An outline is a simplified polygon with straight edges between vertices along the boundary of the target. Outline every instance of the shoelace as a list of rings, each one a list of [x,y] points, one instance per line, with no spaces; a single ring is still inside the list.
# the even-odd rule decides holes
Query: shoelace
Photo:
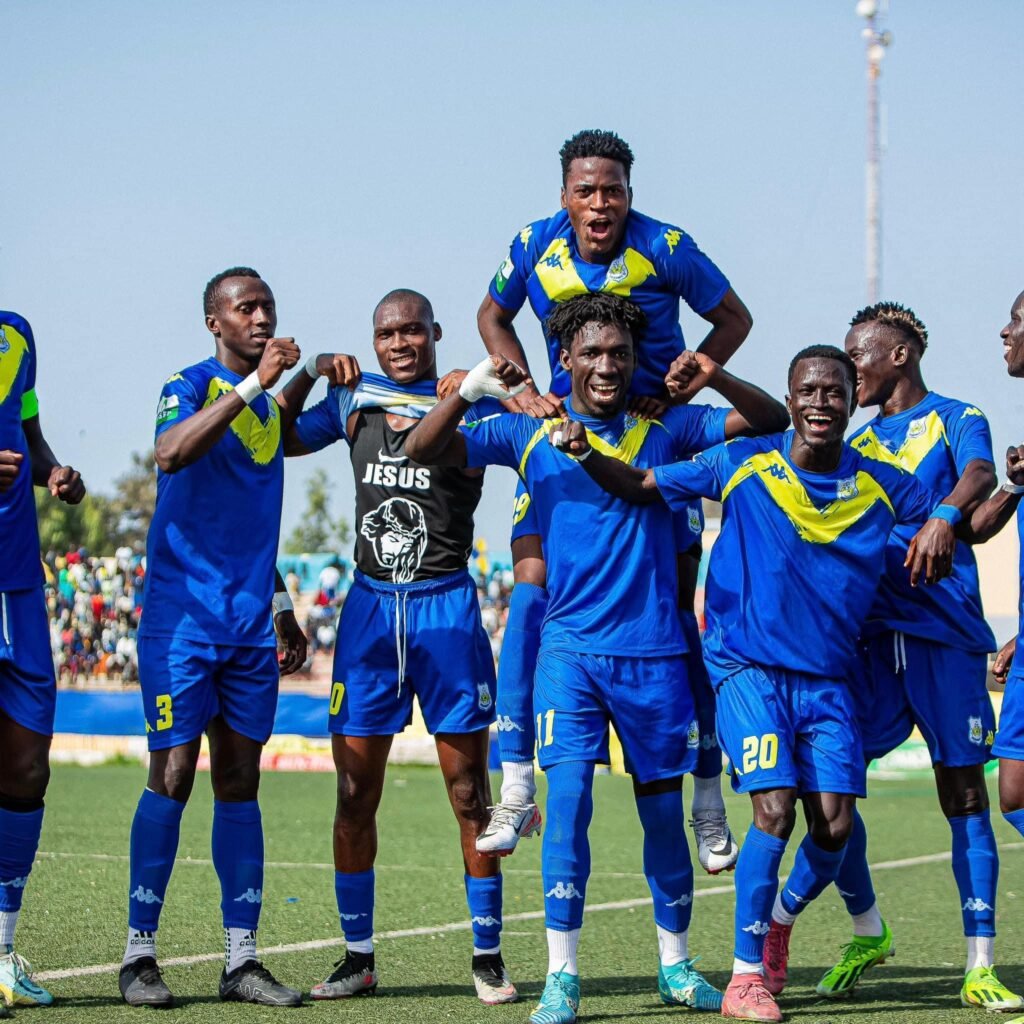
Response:
[[[492,828],[497,825],[516,825],[515,819],[526,810],[526,806],[518,806],[502,804],[497,804],[488,809],[492,811],[491,824]]]
[[[496,956],[479,963],[475,969],[476,973],[483,975],[486,982],[495,987],[500,987],[505,984],[504,969],[504,964],[500,957]]]
[[[721,816],[690,819],[690,828],[698,829],[712,848],[712,852],[719,853],[724,852],[729,842],[729,831],[726,818]]]
[[[757,980],[746,983],[739,988],[738,997],[742,1000],[752,997],[756,1003],[775,1001],[767,989],[762,978],[758,975]]]
[[[20,974],[25,978],[30,981],[32,980],[32,971],[31,964],[20,954],[12,950],[7,956],[16,969],[15,973]]]
[[[142,968],[138,974],[138,978],[143,984],[148,985],[154,984],[162,981],[162,975],[158,966],[154,963],[152,966],[148,965]]]

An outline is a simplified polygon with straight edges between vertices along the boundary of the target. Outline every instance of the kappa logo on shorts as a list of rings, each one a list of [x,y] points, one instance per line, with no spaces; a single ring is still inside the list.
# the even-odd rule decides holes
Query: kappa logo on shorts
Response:
[[[980,746],[983,742],[983,729],[981,717],[970,716],[968,720],[969,734],[969,739],[972,744]]]
[[[550,890],[545,893],[545,897],[563,899],[583,899],[583,895],[576,888],[573,882],[565,883],[560,880]]]
[[[837,500],[848,501],[858,496],[859,490],[857,485],[856,476],[851,476],[837,481]]]
[[[163,903],[163,900],[159,897],[150,889],[144,888],[140,883],[135,890],[130,894],[130,898],[146,904]]]
[[[254,904],[262,904],[262,890],[250,887],[241,895],[233,900],[236,902],[246,902]]]
[[[692,720],[689,726],[687,734],[687,745],[688,749],[698,749],[701,744],[701,736],[699,726],[697,720]]]
[[[742,931],[751,933],[756,936],[762,936],[767,935],[770,930],[770,926],[769,922],[755,921],[752,925],[742,928]]]
[[[488,683],[477,683],[478,695],[478,704],[481,710],[486,710],[490,708],[493,702]]]

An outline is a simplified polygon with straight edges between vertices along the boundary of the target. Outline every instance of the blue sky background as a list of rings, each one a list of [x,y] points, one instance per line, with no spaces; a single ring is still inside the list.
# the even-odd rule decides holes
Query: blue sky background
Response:
[[[369,317],[376,300],[392,286],[410,286],[430,295],[445,332],[440,369],[471,365],[482,355],[474,312],[515,230],[558,206],[558,148],[579,127],[612,128],[629,140],[637,157],[633,178],[636,208],[685,228],[723,269],[754,314],[755,328],[733,367],[781,396],[789,357],[805,343],[841,342],[850,315],[864,302],[864,49],[853,0],[652,2],[457,3],[176,2],[172,4],[6,0],[0,7],[0,119],[6,143],[0,170],[0,305],[25,314],[37,332],[43,426],[59,456],[79,467],[91,487],[102,491],[151,440],[156,396],[167,375],[213,351],[201,317],[201,287],[214,272],[238,262],[255,266],[276,291],[280,335],[294,335],[304,351],[352,351],[371,367]],[[913,306],[931,330],[925,378],[935,390],[978,402],[991,417],[997,452],[1023,437],[1024,387],[1006,377],[998,334],[1024,281],[1020,106],[1023,9],[1015,0],[979,0],[968,8],[943,0],[893,0],[887,24],[896,36],[882,71],[885,122],[883,294]],[[288,465],[285,531],[303,508],[302,481],[314,466],[325,466],[335,479],[334,509],[352,516],[348,454],[337,448]],[[490,475],[477,526],[493,547],[505,550],[513,479],[500,469]],[[527,308],[518,323],[536,370],[542,363],[539,328]],[[687,312],[683,324],[695,345],[705,325]]]

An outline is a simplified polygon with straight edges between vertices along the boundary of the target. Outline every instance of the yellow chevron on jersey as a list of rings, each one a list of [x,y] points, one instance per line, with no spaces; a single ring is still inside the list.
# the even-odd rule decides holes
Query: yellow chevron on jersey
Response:
[[[280,410],[275,400],[268,394],[267,399],[269,415],[265,424],[248,404],[231,422],[230,429],[241,442],[253,461],[258,465],[267,465],[272,462],[280,446],[281,437]],[[204,408],[209,407],[222,396],[235,390],[235,386],[220,378],[214,376],[210,381]]]
[[[626,416],[623,433],[613,446],[586,427],[586,434],[591,446],[602,454],[632,465],[641,449],[652,425],[658,422],[643,419],[635,420]],[[538,443],[546,439],[553,425],[566,421],[559,418],[545,419],[525,446],[518,468],[518,475],[525,480],[525,469],[528,458]]]
[[[555,238],[536,264],[535,273],[548,298],[553,302],[562,302],[574,296],[590,292],[574,265],[568,242],[565,238]],[[609,265],[601,291],[629,298],[633,289],[641,285],[657,273],[653,263],[636,249],[626,248],[622,254]]]
[[[624,297],[629,297],[633,288],[641,286],[649,277],[656,276],[656,269],[651,261],[633,248],[626,248],[621,256],[609,265],[606,281],[601,290]]]
[[[877,436],[871,427],[867,427],[862,434],[852,442],[852,446],[864,455],[914,473],[927,455],[940,443],[949,444],[945,426],[938,412],[933,410],[923,417],[910,421],[903,444],[893,453]]]
[[[29,350],[29,345],[25,337],[10,324],[2,324],[0,328],[0,338],[4,343],[0,345],[0,404],[4,404],[10,396],[23,361]]]
[[[836,500],[819,509],[811,500],[803,484],[778,451],[753,454],[741,464],[721,492],[723,504],[735,488],[751,478],[760,480],[771,498],[792,523],[801,539],[808,543],[829,544],[857,522],[878,502],[883,502],[892,512],[892,505],[884,489],[871,475],[862,470],[850,478],[839,483]]]

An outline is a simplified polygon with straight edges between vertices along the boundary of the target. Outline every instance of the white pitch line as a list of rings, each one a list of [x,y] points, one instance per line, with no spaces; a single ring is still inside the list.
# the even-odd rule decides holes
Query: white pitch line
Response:
[[[374,938],[378,940],[419,937],[471,930],[472,922],[463,920],[457,922],[377,933]],[[57,980],[109,973],[120,970],[121,962],[110,963],[35,973],[34,977],[41,981]],[[332,938],[285,944],[263,948],[260,955],[270,955],[309,951],[340,946],[345,942],[343,937],[337,936]],[[870,864],[871,871],[883,871],[951,860],[951,852],[943,852]],[[638,908],[652,904],[651,897],[645,897],[593,905],[585,908],[586,914]],[[161,967],[179,966],[218,961],[223,958],[223,950],[213,953],[198,954],[161,960]],[[503,923],[544,919],[544,910],[508,914],[503,917]],[[730,884],[695,890],[694,898],[728,894],[734,892],[734,886]],[[1024,850],[1024,842],[999,844],[998,849],[1006,851]],[[102,858],[123,859],[117,855],[94,855]]]

